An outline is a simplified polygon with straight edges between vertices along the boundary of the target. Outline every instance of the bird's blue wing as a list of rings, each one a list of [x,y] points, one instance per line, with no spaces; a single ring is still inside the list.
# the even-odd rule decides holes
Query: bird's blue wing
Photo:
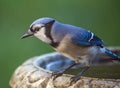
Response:
[[[81,46],[89,46],[96,45],[100,45],[104,44],[103,40],[102,40],[99,38],[93,33],[89,31],[85,30],[81,30],[76,32],[75,32],[73,36],[72,34],[72,38],[71,38],[73,42],[74,43]]]

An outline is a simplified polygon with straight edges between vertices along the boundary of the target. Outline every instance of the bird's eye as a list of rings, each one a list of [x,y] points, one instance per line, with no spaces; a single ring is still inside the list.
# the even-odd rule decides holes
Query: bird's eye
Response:
[[[30,31],[34,33],[39,31],[42,27],[43,27],[45,26],[34,25],[36,26],[32,26],[30,27]]]
[[[39,29],[41,28],[37,27],[35,28],[35,32],[39,31]]]

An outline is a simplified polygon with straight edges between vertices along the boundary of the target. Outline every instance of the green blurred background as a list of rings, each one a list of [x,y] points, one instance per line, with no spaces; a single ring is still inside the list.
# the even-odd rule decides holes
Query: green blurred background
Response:
[[[80,26],[89,30],[90,30],[95,33],[100,37],[110,46],[119,46],[120,44],[120,4],[120,0],[0,0],[0,51],[0,79],[0,88],[10,88],[8,83],[9,83],[10,78],[15,69],[26,60],[31,57],[38,55],[40,55],[46,53],[51,52],[54,50],[49,46],[39,41],[38,39],[34,38],[30,38],[23,40],[20,39],[21,35],[25,33],[29,27],[30,24],[36,19],[42,17],[52,17],[64,23],[74,24],[75,25]],[[119,68],[120,67],[116,68],[119,69]]]

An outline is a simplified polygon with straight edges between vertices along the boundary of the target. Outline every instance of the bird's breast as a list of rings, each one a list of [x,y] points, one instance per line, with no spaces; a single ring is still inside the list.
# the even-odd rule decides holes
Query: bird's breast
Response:
[[[94,57],[95,54],[96,56],[97,48],[93,46],[93,47],[88,46],[90,47],[86,46],[79,46],[75,44],[71,41],[69,37],[65,37],[60,43],[59,45],[55,50],[59,52],[65,56],[73,60],[78,63],[83,62],[81,61],[88,63],[88,59]]]

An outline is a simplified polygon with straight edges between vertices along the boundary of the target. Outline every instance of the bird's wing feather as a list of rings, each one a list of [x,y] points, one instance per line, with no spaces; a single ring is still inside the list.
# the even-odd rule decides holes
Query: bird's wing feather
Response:
[[[89,31],[85,30],[80,30],[76,32],[75,32],[73,36],[72,34],[72,38],[71,38],[73,42],[74,43],[81,46],[89,46],[96,45],[100,45],[104,44],[103,40],[102,40],[99,38],[93,33]]]

